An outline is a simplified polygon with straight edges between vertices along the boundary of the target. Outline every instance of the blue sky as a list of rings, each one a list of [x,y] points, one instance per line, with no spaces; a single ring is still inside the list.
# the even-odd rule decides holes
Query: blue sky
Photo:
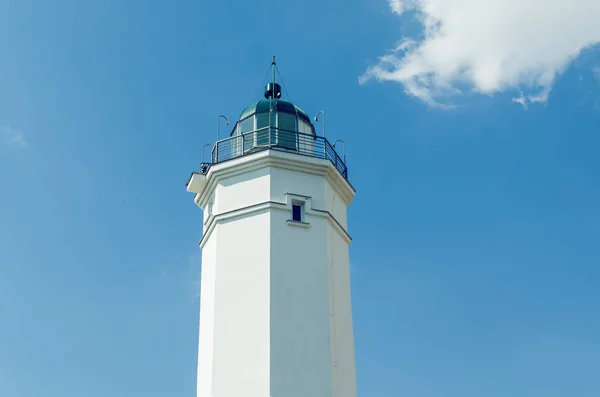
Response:
[[[118,1],[60,1],[0,0],[0,344],[0,395],[10,397],[195,396],[200,256],[201,214],[184,187],[190,172],[198,169],[203,144],[214,141],[219,113],[235,120],[243,108],[259,98],[272,55],[276,55],[289,98],[311,115],[325,109],[328,137],[346,141],[350,179],[358,192],[349,212],[358,391],[362,397],[600,396],[600,314],[600,160],[596,152],[600,142],[600,53],[597,46],[576,47],[600,41],[591,28],[567,43],[576,55],[557,49],[557,53],[537,54],[544,41],[511,40],[503,54],[532,55],[523,65],[498,61],[491,75],[486,68],[493,54],[486,52],[483,61],[464,64],[464,59],[479,59],[475,43],[452,41],[463,58],[451,58],[460,68],[448,71],[449,55],[424,51],[379,58],[405,38],[434,40],[420,24],[418,2],[376,0],[282,2]],[[570,32],[579,15],[555,28]],[[513,73],[537,66],[535,78]],[[431,7],[437,22],[451,21]],[[503,37],[500,28],[485,37]],[[419,76],[441,77],[423,82]]]

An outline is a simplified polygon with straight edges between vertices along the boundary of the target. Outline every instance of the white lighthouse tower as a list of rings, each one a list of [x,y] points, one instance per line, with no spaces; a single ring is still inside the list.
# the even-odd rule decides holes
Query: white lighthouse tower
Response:
[[[349,265],[349,246],[351,239],[348,232],[346,210],[355,195],[349,180],[345,162],[325,137],[316,135],[314,126],[305,112],[290,102],[281,99],[281,88],[275,81],[275,65],[273,61],[273,82],[267,85],[265,98],[244,110],[229,137],[213,145],[211,162],[202,164],[200,172],[192,173],[186,189],[195,194],[194,201],[203,211],[202,259],[197,397],[356,397],[356,390]]]

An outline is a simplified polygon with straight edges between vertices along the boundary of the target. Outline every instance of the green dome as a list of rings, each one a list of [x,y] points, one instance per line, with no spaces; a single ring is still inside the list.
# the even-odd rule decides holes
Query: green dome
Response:
[[[312,135],[316,137],[315,128],[306,112],[301,109],[290,102],[278,99],[264,99],[257,102],[243,110],[238,121],[231,132],[230,136],[254,131],[269,127],[282,130]]]
[[[288,101],[280,100],[265,99],[259,101],[248,107],[242,112],[239,119],[242,120],[253,114],[269,113],[272,107],[273,111],[292,114],[297,116],[301,119],[310,124],[312,124],[309,116],[300,108]]]

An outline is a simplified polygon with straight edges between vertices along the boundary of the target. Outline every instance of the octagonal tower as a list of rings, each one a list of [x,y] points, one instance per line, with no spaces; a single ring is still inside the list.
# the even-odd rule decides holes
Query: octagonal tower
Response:
[[[229,136],[214,145],[210,162],[202,164],[201,171],[192,173],[186,189],[194,194],[194,201],[203,211],[202,259],[197,397],[356,397],[355,369],[350,288],[349,253],[350,236],[348,232],[346,210],[355,193],[349,181],[345,162],[325,137],[317,135],[309,116],[296,105],[281,99],[281,87],[274,80],[265,89],[265,98],[244,110]]]

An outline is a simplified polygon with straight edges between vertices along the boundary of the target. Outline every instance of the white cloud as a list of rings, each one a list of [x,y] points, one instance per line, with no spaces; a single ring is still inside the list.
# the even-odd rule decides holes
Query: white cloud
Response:
[[[389,3],[390,7],[394,13],[401,15],[403,12],[403,2],[400,0],[389,0]]]
[[[519,97],[516,97],[512,99],[512,102],[521,104],[522,105],[524,109],[526,109],[528,108],[527,99],[523,94],[522,92]]]
[[[523,104],[546,101],[555,79],[584,48],[600,43],[600,0],[388,0],[392,12],[407,17],[407,13],[416,16],[422,25],[423,40],[416,41],[405,37],[399,45],[380,58],[378,63],[367,70],[359,80],[361,84],[373,78],[382,81],[392,81],[402,83],[407,94],[414,96],[433,106],[446,106],[450,97],[460,94],[465,87],[479,93],[488,94],[512,90],[526,92],[513,101]]]
[[[4,142],[5,144],[16,147],[26,147],[27,143],[24,136],[22,132],[16,129],[9,126],[0,126],[0,140]]]

